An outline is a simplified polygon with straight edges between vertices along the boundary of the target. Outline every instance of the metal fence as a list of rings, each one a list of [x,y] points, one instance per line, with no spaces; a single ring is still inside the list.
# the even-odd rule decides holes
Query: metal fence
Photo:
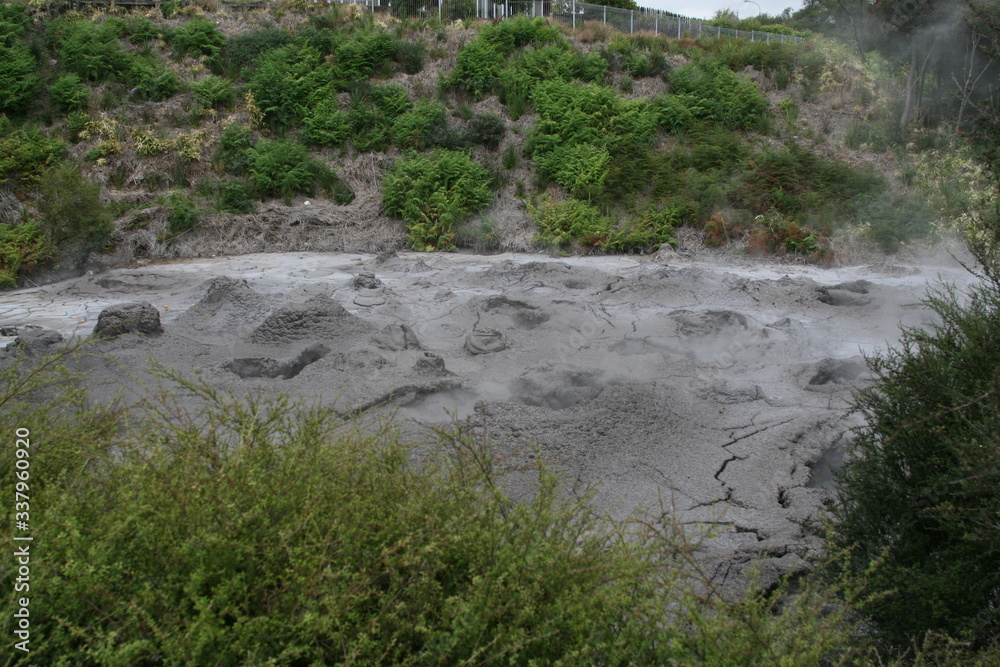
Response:
[[[421,17],[444,20],[473,19],[499,20],[520,15],[535,17],[545,17],[579,27],[588,22],[598,22],[630,34],[637,32],[649,32],[673,38],[692,37],[736,38],[762,42],[797,43],[802,41],[802,37],[757,31],[743,31],[712,26],[697,20],[654,9],[629,10],[566,0],[514,0],[499,2],[492,0],[311,0],[321,4],[359,4],[373,12],[388,13],[400,18]],[[73,4],[113,4],[123,6],[153,6],[162,4],[162,0],[69,0]],[[222,5],[250,8],[265,6],[268,0],[222,0]]]

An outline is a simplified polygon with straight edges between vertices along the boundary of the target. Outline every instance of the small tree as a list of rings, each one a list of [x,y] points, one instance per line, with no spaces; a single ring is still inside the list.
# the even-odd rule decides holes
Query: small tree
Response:
[[[83,258],[90,252],[104,247],[110,240],[113,224],[112,216],[100,198],[101,184],[86,178],[75,164],[66,162],[54,167],[44,174],[41,179],[42,196],[38,206],[45,229],[54,244]]]

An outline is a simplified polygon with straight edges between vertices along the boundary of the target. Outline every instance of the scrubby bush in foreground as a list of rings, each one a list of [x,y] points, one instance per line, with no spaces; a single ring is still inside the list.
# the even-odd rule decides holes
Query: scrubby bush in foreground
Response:
[[[943,633],[981,647],[997,642],[1000,631],[1000,494],[1000,344],[1000,284],[991,280],[970,290],[966,298],[949,289],[933,294],[925,301],[941,319],[931,330],[905,329],[900,347],[868,360],[876,381],[857,395],[856,406],[867,419],[867,425],[858,431],[851,458],[841,474],[842,487],[836,512],[836,542],[856,549],[855,569],[860,571],[876,560],[882,561],[869,580],[866,594],[879,595],[867,609],[881,635],[893,646],[904,649],[912,642],[921,643],[928,632]]]
[[[409,447],[389,423],[345,421],[331,410],[230,395],[178,377],[165,377],[177,395],[158,394],[144,413],[91,403],[75,378],[56,363],[58,356],[34,371],[22,368],[0,372],[0,423],[6,432],[30,431],[30,478],[33,542],[31,548],[31,654],[13,654],[11,664],[405,664],[810,664],[852,654],[841,608],[808,590],[777,607],[777,599],[752,594],[734,606],[700,601],[677,572],[690,553],[672,534],[637,524],[634,533],[597,519],[584,498],[562,491],[555,475],[544,467],[535,468],[536,494],[515,504],[502,491],[504,476],[487,444],[461,424],[437,432],[424,446],[423,464],[414,467]],[[0,458],[0,477],[13,480],[15,456]],[[12,591],[16,569],[3,569],[0,584]],[[17,601],[5,595],[2,616],[11,620]],[[12,525],[13,502],[0,509],[5,526]]]

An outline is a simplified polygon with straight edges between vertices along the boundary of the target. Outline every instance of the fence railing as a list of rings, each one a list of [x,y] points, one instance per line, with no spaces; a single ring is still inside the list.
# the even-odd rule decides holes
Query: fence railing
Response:
[[[416,17],[436,17],[441,20],[480,19],[500,20],[520,15],[535,17],[545,17],[581,27],[587,22],[599,22],[626,33],[650,32],[672,38],[725,37],[767,42],[796,43],[803,41],[801,37],[758,31],[742,31],[715,26],[660,10],[641,8],[637,10],[629,10],[568,0],[506,0],[499,2],[492,0],[311,0],[323,4],[359,4],[373,12],[388,13],[401,18]],[[122,6],[153,6],[161,4],[161,0],[69,0],[74,3],[93,4],[114,4]],[[267,0],[222,0],[222,4],[235,7],[260,7],[268,4]]]

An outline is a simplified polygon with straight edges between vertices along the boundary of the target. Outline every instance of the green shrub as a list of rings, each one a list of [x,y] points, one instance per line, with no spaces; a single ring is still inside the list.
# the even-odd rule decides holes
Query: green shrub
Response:
[[[249,164],[248,149],[253,148],[254,142],[250,130],[246,127],[235,124],[231,124],[226,126],[220,136],[214,160],[221,163],[224,170],[228,173],[235,175],[241,175],[245,173]]]
[[[572,144],[560,146],[535,158],[536,171],[540,178],[553,180],[564,187],[575,196],[582,199],[591,199],[599,193],[607,177],[611,155],[605,148],[591,144]]]
[[[50,96],[55,103],[62,111],[69,112],[86,108],[89,90],[77,75],[72,73],[68,73],[60,76],[53,82],[50,88]]]
[[[5,180],[13,179],[27,183],[36,182],[47,167],[57,162],[65,154],[67,147],[65,143],[50,137],[36,130],[27,130],[11,131],[0,124],[0,179]]]
[[[134,100],[164,101],[174,95],[180,88],[181,83],[179,77],[172,71],[154,58],[137,58],[130,63],[130,69],[124,81],[134,87],[129,96]]]
[[[494,91],[498,84],[505,57],[504,53],[481,39],[476,39],[466,45],[457,53],[455,70],[452,74],[452,81],[469,91],[477,98],[481,98]]]
[[[37,95],[42,88],[42,82],[37,73],[37,64],[29,46],[21,41],[8,46],[0,42],[0,112],[20,113],[26,111],[34,104]]]
[[[111,214],[100,198],[101,184],[86,178],[74,163],[65,162],[55,166],[43,175],[40,182],[41,196],[38,206],[44,228],[54,245],[76,254],[76,259],[82,259],[91,251],[101,249],[109,243],[114,226]]]
[[[277,128],[288,127],[296,123],[313,104],[331,96],[335,83],[334,74],[329,64],[325,62],[320,52],[309,46],[294,44],[272,50],[263,55],[251,78],[249,86],[254,93],[256,102],[268,123]]]
[[[379,150],[392,140],[392,128],[396,119],[413,108],[404,89],[396,83],[361,87],[352,94],[352,108],[348,114],[353,145],[358,151]]]
[[[465,134],[465,138],[468,143],[474,145],[481,145],[491,150],[496,150],[506,134],[506,125],[500,116],[491,113],[475,114],[468,125]]]
[[[215,107],[232,105],[234,94],[232,84],[228,81],[217,76],[210,76],[192,84],[192,93],[195,99],[201,104],[206,107]]]
[[[161,34],[160,29],[154,24],[146,18],[134,18],[125,25],[124,34],[131,43],[138,44],[147,44],[159,38]]]
[[[932,293],[924,300],[937,316],[933,327],[904,329],[900,346],[868,359],[876,380],[856,394],[855,407],[866,419],[850,446],[850,456],[840,474],[839,502],[835,507],[835,544],[853,547],[855,557],[844,565],[855,574],[879,563],[868,575],[864,594],[875,596],[865,609],[875,631],[900,650],[922,642],[927,632],[946,634],[980,648],[996,642],[1000,608],[998,604],[998,575],[1000,568],[997,485],[1000,481],[1000,377],[997,373],[1000,362],[1000,285],[989,280],[960,294],[954,288]]]
[[[235,35],[227,40],[220,52],[220,60],[228,63],[232,71],[240,72],[254,67],[262,56],[266,53],[287,44],[290,39],[289,34],[284,30],[269,28],[254,31],[250,33]]]
[[[123,49],[119,41],[122,31],[120,23],[111,21],[97,24],[82,19],[64,23],[59,31],[59,58],[63,66],[90,82],[117,78],[131,68],[131,58]]]
[[[448,130],[446,116],[446,110],[443,105],[433,101],[422,100],[411,110],[396,117],[392,124],[391,133],[393,143],[403,148],[414,148],[420,150],[428,148],[447,140]]]
[[[351,130],[348,115],[339,110],[337,99],[333,96],[319,102],[310,109],[303,121],[304,126],[303,137],[312,144],[325,147],[337,146],[345,142],[349,136]]]
[[[419,73],[423,69],[426,59],[426,48],[423,42],[415,42],[404,40],[399,40],[396,45],[395,60],[406,74],[414,74]]]
[[[52,246],[42,229],[33,221],[15,225],[7,224],[0,224],[0,288],[14,288],[21,273],[52,259],[54,255]]]
[[[533,243],[544,247],[551,246],[566,247],[575,242],[585,248],[600,248],[608,242],[614,225],[614,220],[600,215],[596,208],[587,203],[571,199],[559,202],[545,198],[538,206],[529,206],[529,211],[537,228]]]
[[[636,216],[628,218],[617,225],[608,242],[604,245],[604,249],[616,252],[653,252],[665,244],[675,245],[676,241],[673,235],[673,229],[680,224],[682,217],[680,209],[674,205],[669,207],[648,208]]]
[[[335,49],[334,54],[336,60],[335,77],[346,84],[362,81],[368,78],[385,65],[396,54],[396,45],[388,33],[380,30],[364,30],[354,34],[351,38],[340,45]]]
[[[493,200],[489,174],[485,168],[464,153],[440,149],[426,154],[410,153],[396,161],[383,181],[383,203],[388,214],[406,220],[409,226],[409,239],[413,249],[427,251],[452,249],[456,240],[454,226],[469,214],[484,210]]]
[[[674,69],[669,78],[671,91],[689,110],[696,119],[715,123],[727,129],[740,130],[750,130],[755,128],[768,107],[767,102],[753,81],[738,76],[719,62],[705,59]]]
[[[259,191],[263,193],[283,197],[286,204],[290,204],[292,197],[298,193],[311,193],[317,180],[330,171],[327,167],[312,157],[303,145],[283,139],[261,141],[254,147],[246,150],[249,160],[248,171]]]
[[[168,197],[166,206],[167,211],[168,230],[172,237],[181,234],[195,227],[199,220],[201,212],[197,210],[193,201],[184,194],[174,192]]]
[[[218,55],[226,43],[226,37],[219,31],[214,22],[206,19],[191,19],[174,32],[171,40],[177,57],[182,57],[188,55],[194,57],[204,55],[212,58]]]

